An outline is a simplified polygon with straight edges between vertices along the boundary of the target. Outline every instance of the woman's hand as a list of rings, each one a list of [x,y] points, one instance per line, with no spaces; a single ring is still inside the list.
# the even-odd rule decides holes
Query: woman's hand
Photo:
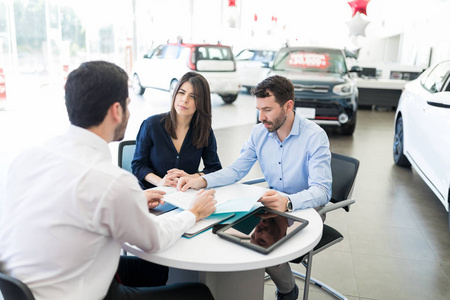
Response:
[[[170,186],[176,187],[180,178],[182,177],[186,177],[195,178],[199,177],[200,175],[196,173],[197,174],[189,174],[182,170],[175,168],[168,170],[166,177],[165,175],[165,179],[167,177],[169,178],[166,180],[170,182]],[[172,184],[175,182],[175,185]]]
[[[172,174],[167,174],[155,185],[160,186],[164,186],[177,187],[178,179],[178,177]]]

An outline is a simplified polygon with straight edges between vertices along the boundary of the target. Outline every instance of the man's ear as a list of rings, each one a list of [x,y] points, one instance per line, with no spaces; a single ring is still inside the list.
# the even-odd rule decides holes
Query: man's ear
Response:
[[[295,109],[294,108],[294,101],[292,100],[288,100],[285,104],[285,108],[287,111]]]
[[[123,116],[123,111],[122,107],[119,102],[116,102],[112,104],[110,108],[112,118],[117,122],[121,123]]]

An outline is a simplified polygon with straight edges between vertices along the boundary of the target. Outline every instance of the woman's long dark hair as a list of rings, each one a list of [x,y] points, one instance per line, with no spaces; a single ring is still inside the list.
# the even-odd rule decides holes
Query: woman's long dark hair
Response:
[[[175,109],[175,98],[182,84],[188,82],[191,84],[195,95],[195,104],[196,110],[191,121],[190,126],[192,126],[193,134],[193,145],[198,149],[208,146],[208,141],[211,128],[212,119],[211,112],[211,100],[209,84],[203,76],[195,72],[188,72],[180,79],[173,93],[171,109],[168,116],[170,116],[165,118],[165,128],[173,139],[177,139],[176,133],[177,123],[177,113]]]

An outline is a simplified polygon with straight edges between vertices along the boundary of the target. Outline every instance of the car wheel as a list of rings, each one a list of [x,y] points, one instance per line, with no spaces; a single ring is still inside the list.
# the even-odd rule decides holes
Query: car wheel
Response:
[[[170,88],[169,91],[171,95],[173,95],[173,91],[174,92],[176,87],[178,83],[178,80],[174,79],[173,79],[170,84]]]
[[[410,167],[411,165],[407,157],[404,155],[403,150],[404,146],[403,139],[403,123],[402,116],[399,116],[396,123],[395,129],[395,133],[393,147],[393,151],[394,161],[396,165],[404,167]]]
[[[220,95],[222,99],[226,104],[230,104],[234,102],[237,99],[238,95],[239,94],[228,94],[226,95]]]
[[[132,85],[132,89],[135,94],[139,95],[143,95],[145,91],[145,88],[143,88],[140,82],[140,80],[137,74],[134,74],[133,76]]]
[[[353,135],[353,134],[355,130],[356,124],[356,119],[355,122],[351,124],[346,125],[341,127],[339,132],[343,135]]]

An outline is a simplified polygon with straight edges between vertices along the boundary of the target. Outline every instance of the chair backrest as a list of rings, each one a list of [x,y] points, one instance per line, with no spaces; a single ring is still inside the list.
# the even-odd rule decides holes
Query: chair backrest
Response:
[[[31,291],[24,283],[17,279],[2,273],[0,273],[0,290],[2,295],[5,300],[35,300],[35,299]]]
[[[132,173],[131,168],[131,163],[133,159],[136,145],[136,141],[134,140],[130,140],[126,141],[122,141],[119,143],[118,152],[118,166]]]
[[[359,166],[359,161],[358,159],[340,154],[332,153],[331,163],[332,177],[332,193],[331,202],[336,203],[348,199],[351,195],[358,170]],[[343,208],[348,212],[348,206]]]

